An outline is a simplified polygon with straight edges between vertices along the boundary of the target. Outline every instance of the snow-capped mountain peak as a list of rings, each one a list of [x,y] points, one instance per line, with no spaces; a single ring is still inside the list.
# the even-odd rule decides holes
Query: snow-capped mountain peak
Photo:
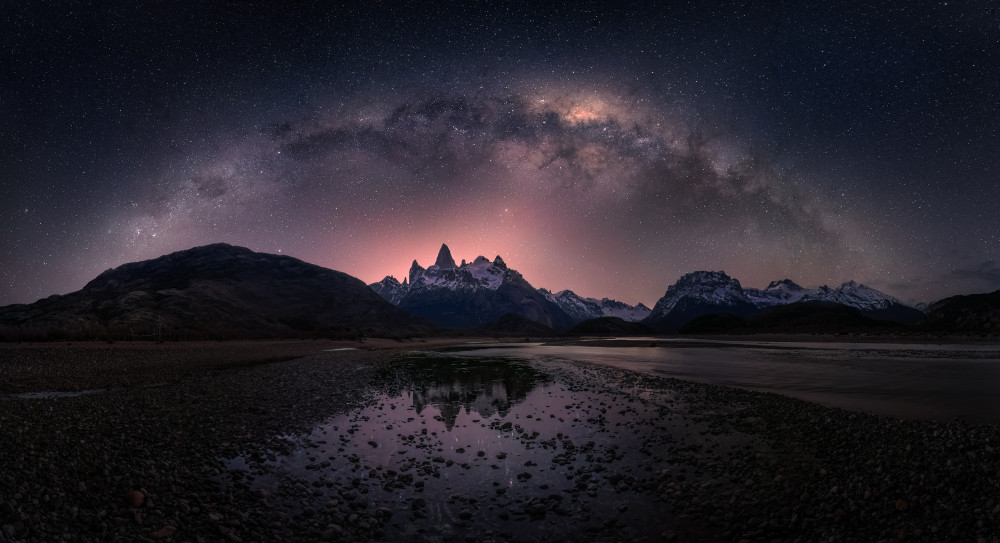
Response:
[[[454,290],[474,290],[480,288],[495,290],[506,280],[511,280],[521,275],[515,271],[509,270],[499,256],[492,262],[484,256],[479,256],[470,263],[463,259],[461,265],[457,265],[446,244],[442,244],[434,265],[424,268],[416,260],[412,262],[407,279],[401,284],[390,276],[370,286],[390,302],[396,303],[410,291],[430,287],[436,287]]]
[[[641,302],[634,306],[615,300],[603,297],[600,303],[603,312],[603,316],[618,317],[631,322],[638,322],[647,317],[651,313],[651,309],[646,306]]]
[[[398,304],[404,294],[408,285],[405,278],[402,284],[393,276],[386,276],[384,279],[368,286],[383,298],[394,305]]]
[[[598,299],[581,297],[571,290],[564,290],[554,293],[546,289],[538,289],[541,294],[561,308],[572,317],[578,321],[610,316],[618,317],[631,322],[638,322],[649,315],[650,309],[641,303],[635,306],[608,298]]]
[[[774,281],[770,282],[768,286],[763,290],[774,290],[797,291],[801,291],[805,289],[790,279],[786,278],[779,281]]]
[[[424,268],[419,265],[416,259],[414,259],[411,265],[410,269],[408,273],[408,280],[411,285],[415,280],[415,278],[424,272]]]
[[[756,305],[748,298],[738,280],[729,276],[723,271],[697,271],[684,275],[668,288],[665,294],[657,301],[650,314],[643,322],[657,329],[667,331],[675,331],[690,320],[703,315],[715,313],[724,313],[740,316],[746,316],[758,310]]]
[[[730,277],[723,271],[696,271],[684,275],[668,288],[665,294],[656,304],[652,310],[652,316],[663,316],[667,314],[682,300],[686,298],[694,299],[707,304],[724,306],[752,304],[745,294],[738,280]]]
[[[773,281],[764,289],[744,288],[744,292],[748,299],[755,305],[760,308],[786,304],[801,301],[804,296],[814,293],[814,290],[805,289],[788,278],[778,281]]]
[[[825,285],[820,287],[815,291],[802,298],[803,301],[818,301],[842,304],[865,311],[887,308],[896,305],[905,305],[896,298],[852,280],[844,283],[835,289]]]
[[[780,281],[773,281],[764,289],[745,288],[744,293],[758,308],[764,308],[798,302],[820,302],[841,304],[864,311],[880,310],[899,305],[904,305],[898,299],[853,280],[848,281],[835,288],[824,285],[815,289],[803,288],[789,279],[784,279]]]

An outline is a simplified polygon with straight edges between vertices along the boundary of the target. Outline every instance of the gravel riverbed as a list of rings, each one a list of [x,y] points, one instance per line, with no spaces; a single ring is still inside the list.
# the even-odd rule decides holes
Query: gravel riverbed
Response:
[[[1000,525],[1000,433],[994,425],[895,419],[823,407],[786,397],[644,375],[603,366],[568,362],[456,361],[443,355],[407,353],[425,345],[346,345],[317,342],[141,346],[2,346],[0,355],[0,542],[29,541],[778,541],[998,541]],[[24,397],[25,392],[101,390],[91,394],[45,398]]]

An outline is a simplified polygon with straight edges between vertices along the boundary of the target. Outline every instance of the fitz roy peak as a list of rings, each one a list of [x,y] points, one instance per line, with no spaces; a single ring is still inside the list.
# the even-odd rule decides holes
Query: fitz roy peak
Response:
[[[446,244],[443,244],[440,250],[437,258],[435,264],[440,269],[453,269],[457,267],[454,258],[453,258],[449,249]],[[415,260],[413,264],[417,264]]]
[[[822,286],[817,289],[807,289],[788,279],[771,282],[765,289],[743,288],[740,283],[723,272],[697,271],[682,276],[655,305],[650,315],[642,322],[660,331],[671,332],[679,330],[683,325],[699,316],[713,314],[729,314],[744,318],[767,308],[795,303],[830,303],[843,305],[859,310],[864,317],[908,324],[914,324],[922,319],[924,314],[893,297],[854,281],[848,281],[836,288]]]
[[[424,268],[414,259],[407,278],[401,283],[391,276],[368,286],[389,302],[406,311],[444,327],[467,329],[475,328],[491,322],[507,314],[515,314],[560,331],[568,330],[577,322],[562,309],[534,288],[515,270],[509,269],[499,255],[492,261],[481,255],[470,263],[464,261],[457,266],[448,246],[443,243],[434,265]]]

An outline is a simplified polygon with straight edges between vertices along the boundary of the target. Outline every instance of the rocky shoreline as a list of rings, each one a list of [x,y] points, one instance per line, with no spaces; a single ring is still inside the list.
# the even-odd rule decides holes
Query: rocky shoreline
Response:
[[[48,399],[2,398],[0,406],[0,541],[533,541],[543,535],[546,540],[747,541],[997,541],[1000,534],[1000,429],[961,422],[907,421],[824,407],[776,395],[648,376],[602,366],[550,361],[533,366],[545,376],[519,407],[471,420],[457,418],[453,430],[440,431],[440,420],[411,413],[408,425],[426,423],[427,434],[400,425],[377,434],[360,431],[375,424],[392,426],[404,410],[386,399],[408,397],[405,350],[424,348],[416,343],[379,351],[328,349],[362,347],[310,342],[219,346],[217,351],[168,345],[138,353],[120,345],[125,362],[87,350],[97,347],[3,346],[3,393],[104,388],[100,393]],[[463,426],[469,432],[494,432],[493,446],[449,442]],[[26,370],[46,350],[47,371]],[[445,483],[467,489],[443,495],[433,490]],[[500,484],[504,466],[516,462],[509,484]],[[473,474],[482,479],[482,487],[460,482]],[[388,460],[356,454],[367,447]],[[290,457],[313,469],[295,470]]]

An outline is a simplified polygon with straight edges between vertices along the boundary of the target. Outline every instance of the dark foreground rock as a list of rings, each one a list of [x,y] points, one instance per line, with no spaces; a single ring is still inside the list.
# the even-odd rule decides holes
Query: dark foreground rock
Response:
[[[413,389],[411,358],[361,351],[332,351],[292,360],[194,370],[152,387],[141,379],[100,393],[51,399],[0,398],[0,541],[447,541],[531,541],[539,539],[517,526],[537,526],[548,540],[749,541],[996,541],[1000,530],[1000,434],[996,426],[952,422],[907,421],[823,407],[785,397],[648,376],[600,366],[551,361],[532,366],[543,384],[532,389],[517,375],[498,369],[497,377],[513,394],[490,410],[473,397],[461,399],[462,412],[439,410],[455,396],[433,379],[422,389]],[[449,424],[489,433],[489,443],[454,443]],[[488,474],[466,492],[441,495],[435,484]],[[387,399],[403,392],[414,396],[414,412],[401,417]],[[528,412],[511,407],[523,399],[541,406]],[[385,494],[400,497],[390,504],[379,501]],[[364,432],[380,424],[383,432]]]

